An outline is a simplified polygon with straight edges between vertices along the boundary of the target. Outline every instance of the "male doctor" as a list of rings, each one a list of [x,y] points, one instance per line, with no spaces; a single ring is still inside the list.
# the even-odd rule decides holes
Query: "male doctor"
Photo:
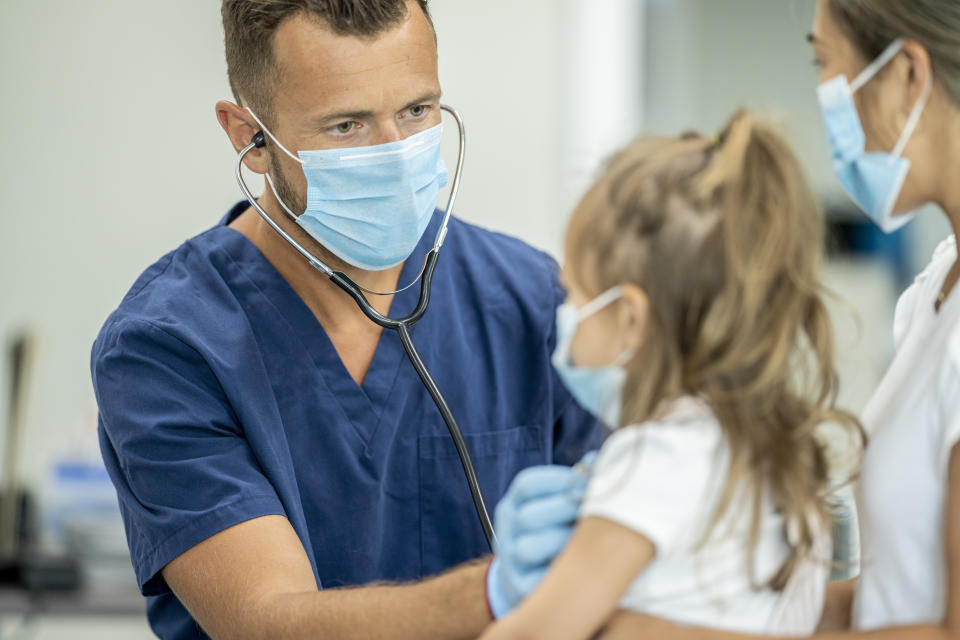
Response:
[[[314,269],[242,201],[213,227],[170,252],[144,272],[105,324],[92,349],[92,376],[99,406],[102,453],[119,495],[131,556],[153,630],[162,638],[474,638],[489,621],[485,585],[512,589],[509,559],[499,560],[499,578],[487,579],[487,548],[453,444],[438,412],[403,353],[398,337],[370,322],[347,295]],[[259,202],[275,222],[320,258],[370,290],[392,291],[415,278],[440,222],[435,197],[448,176],[437,149],[441,119],[435,33],[424,0],[224,0],[222,6],[228,74],[237,101],[216,103],[217,118],[238,153],[264,128],[267,144],[246,154],[246,167],[270,179]],[[554,261],[520,242],[453,219],[439,260],[429,312],[413,330],[414,339],[462,426],[488,502],[496,505],[517,473],[534,464],[570,465],[599,444],[601,433],[594,420],[573,403],[550,367],[556,306],[563,298]],[[395,153],[417,178],[412,193],[396,192],[396,163],[385,163],[380,181],[350,170],[335,158],[357,155],[356,148],[373,147]],[[419,293],[415,287],[392,296],[370,296],[379,312],[396,316],[410,312]]]

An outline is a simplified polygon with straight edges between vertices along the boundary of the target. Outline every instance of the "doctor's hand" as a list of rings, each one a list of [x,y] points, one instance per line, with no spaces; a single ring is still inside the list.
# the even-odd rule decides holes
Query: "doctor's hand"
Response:
[[[494,618],[498,619],[506,615],[539,585],[553,560],[566,545],[572,533],[581,501],[590,476],[581,469],[591,465],[596,453],[587,454],[576,468],[555,465],[531,467],[518,474],[495,510],[495,527],[497,538],[495,554],[487,575],[487,600]]]

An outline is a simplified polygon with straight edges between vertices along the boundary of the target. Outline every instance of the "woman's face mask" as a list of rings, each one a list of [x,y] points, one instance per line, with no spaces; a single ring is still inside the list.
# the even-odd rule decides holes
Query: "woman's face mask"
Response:
[[[930,94],[930,83],[925,87],[924,92],[913,108],[894,148],[888,152],[867,152],[865,135],[853,96],[899,53],[904,43],[904,39],[897,39],[851,82],[842,74],[818,86],[817,92],[827,133],[833,168],[844,189],[863,212],[886,233],[893,233],[913,219],[911,214],[894,216],[894,210],[911,165],[902,154],[919,121]]]

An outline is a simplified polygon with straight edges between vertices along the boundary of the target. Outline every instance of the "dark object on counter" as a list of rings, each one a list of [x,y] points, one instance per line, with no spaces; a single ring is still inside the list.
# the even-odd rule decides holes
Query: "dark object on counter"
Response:
[[[0,585],[17,586],[32,591],[55,590],[74,590],[80,587],[80,571],[77,561],[71,557],[42,555],[38,550],[38,539],[34,503],[30,495],[19,483],[19,444],[23,426],[28,383],[35,347],[34,342],[25,332],[14,340],[8,353],[11,376],[10,408],[4,442],[4,469],[0,497]]]

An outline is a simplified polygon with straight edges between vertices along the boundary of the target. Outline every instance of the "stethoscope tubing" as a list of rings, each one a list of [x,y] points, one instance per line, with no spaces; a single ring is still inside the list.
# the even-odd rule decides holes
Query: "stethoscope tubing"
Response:
[[[243,159],[248,152],[264,143],[261,132],[238,154],[236,177],[241,190],[254,209],[267,224],[313,266],[354,299],[361,310],[370,320],[383,328],[396,331],[406,354],[441,415],[457,450],[478,518],[490,549],[494,549],[496,538],[493,526],[482,492],[474,463],[461,429],[448,403],[440,390],[415,346],[410,332],[412,328],[425,314],[429,305],[432,281],[441,247],[446,237],[448,225],[459,190],[465,151],[465,128],[460,114],[451,107],[440,104],[440,108],[451,114],[457,123],[459,135],[459,148],[455,172],[441,226],[437,233],[432,249],[428,252],[422,272],[418,302],[413,311],[402,318],[392,318],[379,313],[369,302],[359,286],[343,272],[335,271],[314,255],[287,232],[263,210],[247,186],[242,175]]]

